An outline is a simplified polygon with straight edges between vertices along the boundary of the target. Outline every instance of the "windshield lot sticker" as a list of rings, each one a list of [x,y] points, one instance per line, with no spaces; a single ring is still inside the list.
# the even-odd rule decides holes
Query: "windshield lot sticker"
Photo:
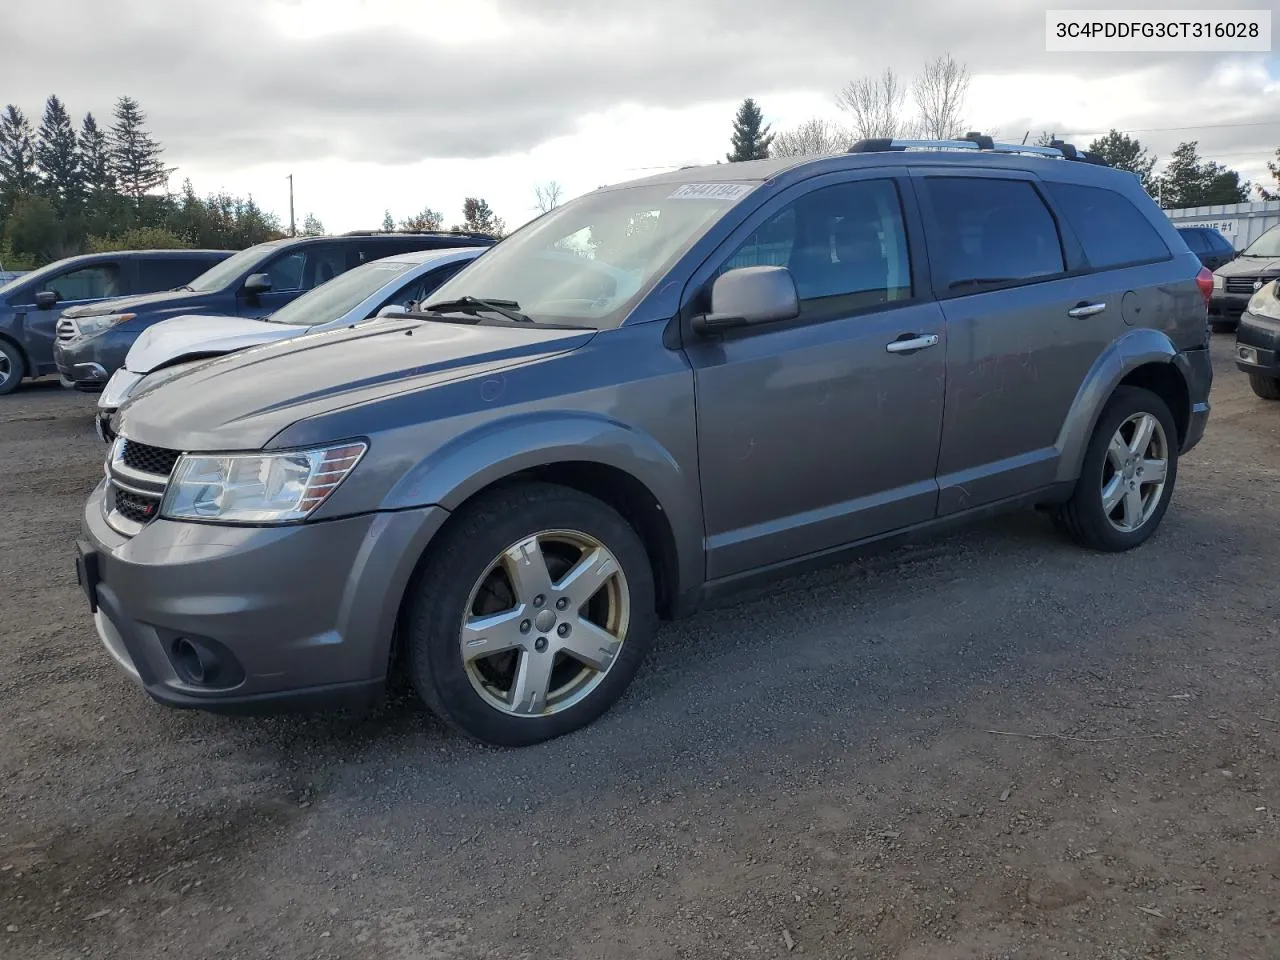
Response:
[[[668,199],[692,199],[737,200],[744,196],[753,189],[754,184],[738,183],[692,183],[682,185],[670,195]]]

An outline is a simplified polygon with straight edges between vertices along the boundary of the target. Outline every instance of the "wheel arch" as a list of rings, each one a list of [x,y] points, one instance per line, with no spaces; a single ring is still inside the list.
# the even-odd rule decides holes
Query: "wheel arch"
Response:
[[[13,347],[18,353],[24,365],[24,378],[32,375],[33,367],[30,356],[21,342],[9,333],[4,331],[0,331],[0,340]]]
[[[1187,437],[1191,416],[1190,389],[1179,351],[1163,332],[1146,328],[1134,330],[1112,344],[1099,356],[1078,391],[1060,434],[1057,447],[1061,451],[1057,481],[1073,482],[1079,475],[1088,444],[1104,408],[1119,386],[1134,386],[1149,390],[1159,396],[1169,407],[1177,427],[1179,448]]]

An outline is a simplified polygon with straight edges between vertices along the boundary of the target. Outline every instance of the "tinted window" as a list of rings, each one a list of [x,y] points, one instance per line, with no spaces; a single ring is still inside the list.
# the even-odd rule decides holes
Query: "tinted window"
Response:
[[[1203,231],[1196,229],[1180,229],[1179,233],[1192,251],[1198,254],[1205,254],[1210,252],[1209,245],[1206,240]]]
[[[1230,241],[1222,234],[1216,230],[1209,229],[1204,231],[1207,237],[1217,252],[1225,254],[1229,254],[1234,252],[1234,247]]]
[[[340,244],[309,244],[285,254],[270,262],[263,270],[270,276],[272,283],[271,292],[293,292],[309,290],[345,272],[348,266],[346,259],[346,248]]]
[[[1170,251],[1156,229],[1138,209],[1123,195],[1108,189],[1061,183],[1048,184],[1051,196],[1060,207],[1080,240],[1090,265],[1098,268],[1169,259]]]
[[[56,292],[59,301],[69,301],[99,299],[120,296],[125,292],[120,288],[118,266],[114,264],[99,264],[68,272],[50,279],[43,288]]]
[[[802,314],[817,312],[838,314],[909,298],[912,291],[905,228],[896,184],[889,180],[855,182],[820,188],[798,198],[765,221],[731,255],[717,272],[750,265],[784,265],[791,271],[801,302]]]
[[[137,264],[138,274],[138,292],[148,292],[168,290],[185,285],[205,271],[210,266],[209,262],[192,258],[182,259],[139,260]]]
[[[931,256],[937,260],[944,290],[960,292],[990,283],[1014,282],[1063,273],[1065,262],[1056,222],[1035,188],[1025,180],[966,178],[926,178],[925,183],[937,221],[938,235],[931,238]]]

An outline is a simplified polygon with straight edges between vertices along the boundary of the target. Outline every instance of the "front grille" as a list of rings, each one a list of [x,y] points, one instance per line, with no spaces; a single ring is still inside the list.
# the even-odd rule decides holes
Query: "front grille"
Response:
[[[155,518],[158,512],[160,500],[156,498],[142,496],[129,491],[123,490],[117,487],[114,492],[115,504],[115,509],[120,515],[137,524],[144,524]]]
[[[66,318],[62,318],[57,322],[56,329],[56,336],[59,341],[69,341],[75,339],[77,334],[76,326],[72,320]]]
[[[1251,277],[1237,278],[1225,278],[1224,288],[1227,292],[1241,294],[1252,294],[1255,292],[1254,288],[1255,278]]]
[[[125,439],[122,457],[123,464],[132,469],[164,478],[168,477],[180,456],[180,452],[139,443]]]

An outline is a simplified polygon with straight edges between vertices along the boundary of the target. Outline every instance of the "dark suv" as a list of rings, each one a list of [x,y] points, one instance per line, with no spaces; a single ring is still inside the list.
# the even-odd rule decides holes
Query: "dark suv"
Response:
[[[58,371],[67,385],[86,391],[99,392],[124,361],[129,348],[144,329],[163,320],[184,315],[215,314],[262,318],[328,279],[366,262],[413,251],[460,246],[488,246],[497,242],[493,237],[477,233],[445,232],[420,234],[363,232],[331,237],[288,238],[259,244],[239,252],[176,290],[66,310],[58,324],[53,352]]]
[[[1231,262],[1237,255],[1234,245],[1219,231],[1211,227],[1197,226],[1183,226],[1177,228],[1192,251],[1197,254],[1202,264],[1211,271]]]
[[[165,290],[185,284],[233,254],[232,250],[152,250],[103,253],[70,257],[21,275],[0,288],[0,396],[16,390],[24,377],[40,377],[56,371],[53,353],[56,324],[65,309],[94,304],[105,299]]]
[[[77,567],[101,639],[113,658],[160,702],[214,710],[376,697],[392,669],[405,669],[427,705],[461,730],[493,744],[527,744],[570,731],[600,715],[628,687],[659,622],[744,584],[1021,506],[1045,508],[1073,540],[1100,551],[1128,551],[1151,538],[1172,498],[1180,456],[1200,441],[1209,415],[1208,273],[1131,174],[1076,160],[1075,151],[998,145],[976,136],[923,151],[892,141],[861,141],[849,154],[693,167],[588,193],[539,217],[472,262],[411,313],[228,355],[137,394],[120,408],[105,476],[86,504]]]

